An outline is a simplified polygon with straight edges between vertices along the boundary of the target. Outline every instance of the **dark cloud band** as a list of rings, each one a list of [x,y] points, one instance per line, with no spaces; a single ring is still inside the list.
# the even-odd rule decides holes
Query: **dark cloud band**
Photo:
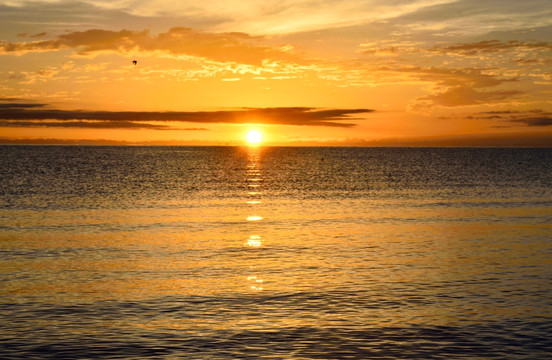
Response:
[[[307,107],[250,108],[243,108],[235,110],[188,112],[157,112],[105,111],[64,110],[47,108],[45,104],[21,103],[0,103],[0,121],[0,127],[38,127],[75,127],[98,128],[136,128],[167,129],[165,125],[146,124],[140,123],[157,121],[172,122],[183,122],[209,124],[223,123],[230,124],[245,124],[249,123],[306,126],[344,127],[349,128],[357,125],[350,120],[362,120],[361,114],[373,112],[373,109],[323,109]]]

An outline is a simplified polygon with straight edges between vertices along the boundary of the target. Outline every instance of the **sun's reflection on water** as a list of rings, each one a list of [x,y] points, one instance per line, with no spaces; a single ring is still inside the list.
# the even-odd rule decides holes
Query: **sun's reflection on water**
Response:
[[[264,280],[256,278],[258,277],[256,276],[249,276],[248,275],[247,280],[253,283],[250,288],[253,290],[258,290],[256,291],[263,290],[262,283],[263,285]]]
[[[244,244],[245,246],[254,247],[261,247],[263,244],[263,238],[259,235],[250,235],[246,242]]]
[[[248,216],[246,220],[249,221],[259,221],[263,219],[263,217],[261,216],[255,215],[251,215],[253,216]]]
[[[248,161],[246,175],[247,198],[246,203],[252,207],[251,210],[258,210],[254,206],[261,204],[261,198],[262,192],[260,191],[263,180],[260,162],[261,149],[257,148],[248,148]],[[244,247],[251,249],[259,249],[263,247],[264,243],[264,238],[258,233],[259,227],[257,224],[264,218],[256,212],[246,217],[247,224],[251,224],[249,230],[251,233],[244,243]],[[247,277],[247,283],[251,291],[262,291],[264,280],[255,271],[255,265],[249,267],[250,273]]]

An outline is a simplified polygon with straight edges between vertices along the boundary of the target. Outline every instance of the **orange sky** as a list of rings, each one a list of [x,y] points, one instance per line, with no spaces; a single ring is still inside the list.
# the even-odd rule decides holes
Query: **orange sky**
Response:
[[[74,143],[242,145],[247,131],[254,128],[261,130],[266,145],[437,146],[552,146],[552,11],[548,0],[491,0],[482,2],[473,0],[354,0],[332,1],[278,0],[254,1],[234,0],[205,2],[154,0],[146,2],[135,0],[32,1],[0,0],[0,143]]]

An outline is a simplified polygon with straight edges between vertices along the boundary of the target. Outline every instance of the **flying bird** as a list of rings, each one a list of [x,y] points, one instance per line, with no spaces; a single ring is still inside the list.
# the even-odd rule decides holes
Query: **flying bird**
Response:
[[[135,65],[137,65],[137,60],[133,60],[132,63]]]

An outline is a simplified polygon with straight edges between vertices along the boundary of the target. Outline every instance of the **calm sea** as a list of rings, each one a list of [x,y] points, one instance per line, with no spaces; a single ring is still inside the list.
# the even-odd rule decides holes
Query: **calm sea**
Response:
[[[288,148],[0,146],[0,359],[184,359],[552,359],[552,149]]]

